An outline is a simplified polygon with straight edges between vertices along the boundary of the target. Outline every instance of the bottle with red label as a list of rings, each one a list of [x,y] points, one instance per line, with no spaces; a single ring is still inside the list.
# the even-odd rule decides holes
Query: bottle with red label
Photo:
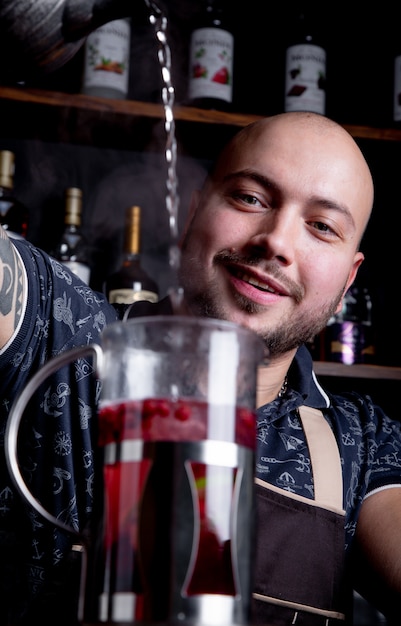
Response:
[[[289,37],[285,59],[285,78],[284,111],[310,111],[322,114],[326,114],[326,49],[323,31],[314,8],[305,6],[295,17],[289,30]]]
[[[229,21],[229,16],[225,0],[205,0],[203,9],[191,33],[190,41],[188,99],[191,105],[208,109],[229,110],[232,104],[233,96],[234,48],[234,33]]]

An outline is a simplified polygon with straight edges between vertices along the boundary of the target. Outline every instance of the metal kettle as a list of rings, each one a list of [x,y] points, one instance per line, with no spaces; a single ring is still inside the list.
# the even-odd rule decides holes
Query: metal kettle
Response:
[[[27,80],[36,76],[42,76],[58,69],[72,58],[83,44],[87,35],[98,27],[112,20],[127,17],[139,20],[145,16],[151,0],[0,0],[0,53],[3,60],[0,66],[0,81],[13,83]]]

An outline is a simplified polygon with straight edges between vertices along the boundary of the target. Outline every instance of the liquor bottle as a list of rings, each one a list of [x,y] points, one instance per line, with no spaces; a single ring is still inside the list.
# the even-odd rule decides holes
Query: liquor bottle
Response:
[[[57,245],[51,253],[54,258],[64,264],[87,284],[89,284],[91,272],[89,245],[81,229],[82,201],[83,194],[81,189],[76,187],[68,187],[65,192],[65,205],[64,228],[60,239]]]
[[[394,56],[394,64],[393,87],[393,121],[398,125],[401,121],[401,52],[400,52]]]
[[[233,96],[234,44],[234,37],[232,28],[229,23],[225,0],[204,0],[204,6],[192,31],[190,36],[188,96],[190,104],[201,108],[227,110],[231,108]]]
[[[146,300],[152,302],[157,302],[159,295],[159,290],[157,284],[142,267],[140,251],[140,230],[141,210],[139,206],[135,205],[128,208],[126,215],[126,221],[125,236],[122,262],[118,270],[107,277],[104,286],[104,291],[110,303],[117,304],[129,304],[141,300]]]
[[[26,238],[27,234],[29,213],[26,206],[17,199],[14,195],[14,183],[15,155],[12,151],[2,150],[0,152],[0,223],[9,236],[16,238]]]
[[[351,364],[364,363],[371,364],[375,363],[375,346],[374,327],[372,317],[372,300],[367,286],[361,283],[352,285],[344,296],[342,310],[330,319],[324,333],[325,360]]]
[[[129,83],[130,49],[131,29],[130,19],[119,19],[107,23],[94,31],[87,37],[84,48],[84,66],[82,87],[81,92],[88,95],[119,99],[127,98]]]
[[[297,15],[290,30],[290,35],[286,49],[285,60],[285,78],[284,111],[311,111],[325,115],[326,109],[326,50],[321,31],[317,26],[317,16],[310,11],[305,10]]]

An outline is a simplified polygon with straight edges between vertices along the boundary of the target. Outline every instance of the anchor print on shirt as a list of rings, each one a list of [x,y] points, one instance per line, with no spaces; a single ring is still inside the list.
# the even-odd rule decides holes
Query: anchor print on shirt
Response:
[[[289,492],[295,493],[295,485],[296,485],[294,477],[288,472],[283,472],[279,477],[277,481],[276,482],[277,486]]]
[[[39,552],[39,541],[35,539],[32,542],[33,550],[34,548],[34,553],[32,558],[35,560],[41,560],[43,557],[45,553],[43,550]],[[41,578],[43,570],[42,568],[34,568],[36,569],[32,572],[31,570],[31,575],[34,579],[38,579],[39,583]]]
[[[54,417],[58,417],[62,415],[62,412],[58,410],[65,404],[67,398],[71,392],[70,387],[65,383],[60,383],[57,387],[56,392],[51,392],[52,387],[49,386],[44,395],[44,399],[40,406],[41,406],[46,414]]]
[[[13,492],[10,487],[5,487],[0,493],[0,516],[1,516],[9,512],[11,508],[11,502],[13,498]]]

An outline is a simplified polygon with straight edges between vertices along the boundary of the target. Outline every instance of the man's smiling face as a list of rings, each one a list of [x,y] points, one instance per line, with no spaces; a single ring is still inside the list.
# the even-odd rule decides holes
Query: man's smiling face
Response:
[[[190,217],[182,244],[181,282],[191,310],[196,314],[227,319],[251,328],[265,338],[272,354],[288,351],[311,338],[325,326],[329,318],[341,305],[342,296],[354,277],[363,257],[358,247],[371,210],[373,191],[369,170],[355,143],[342,129],[325,119],[302,117],[292,113],[244,130],[224,152],[204,190],[194,198]]]

